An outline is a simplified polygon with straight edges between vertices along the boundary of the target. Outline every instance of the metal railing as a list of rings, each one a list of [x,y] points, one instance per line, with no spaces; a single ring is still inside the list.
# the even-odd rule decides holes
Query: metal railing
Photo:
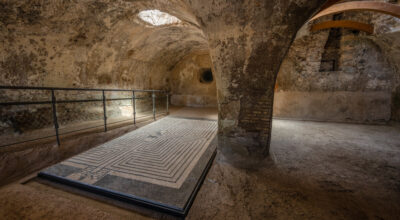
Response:
[[[50,91],[50,100],[44,101],[14,101],[4,102],[4,100],[0,100],[0,107],[9,106],[43,105],[51,105],[53,123],[55,134],[48,136],[5,144],[0,143],[0,147],[4,147],[47,138],[55,136],[58,146],[60,146],[60,140],[59,125],[57,111],[57,104],[68,103],[79,103],[98,102],[102,103],[103,113],[103,125],[69,131],[68,133],[91,129],[102,126],[104,127],[104,132],[107,132],[109,124],[113,124],[131,120],[135,125],[137,121],[137,100],[151,99],[152,103],[152,114],[153,120],[156,120],[156,114],[169,114],[169,96],[168,92],[161,90],[138,90],[116,89],[99,89],[77,88],[68,88],[46,87],[13,86],[0,86],[0,91],[9,90],[29,90]],[[133,114],[131,119],[108,123],[107,118],[107,108],[106,101],[122,101],[124,100],[131,100],[132,104],[132,110]],[[66,100],[58,100],[55,91],[71,91],[94,92],[101,92],[101,99],[88,99]],[[119,98],[106,98],[106,92],[131,92],[131,97]],[[156,99],[161,97],[162,98],[166,98],[166,111],[164,112],[158,113],[156,107]],[[150,93],[151,97],[137,97],[136,94],[139,93]],[[66,132],[60,135],[68,134]]]

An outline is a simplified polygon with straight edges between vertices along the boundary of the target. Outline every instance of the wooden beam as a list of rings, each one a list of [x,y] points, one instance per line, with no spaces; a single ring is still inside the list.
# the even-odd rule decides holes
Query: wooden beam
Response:
[[[336,28],[347,28],[362,31],[373,35],[374,29],[373,25],[358,22],[346,20],[339,20],[337,21],[329,21],[323,22],[316,24],[311,27],[311,31],[317,31],[325,29]]]
[[[393,4],[384,2],[364,1],[354,1],[352,2],[346,2],[332,5],[329,7],[323,10],[314,16],[310,21],[312,21],[321,17],[347,11],[371,11],[378,12],[391,15],[395,17],[400,18],[400,5]]]

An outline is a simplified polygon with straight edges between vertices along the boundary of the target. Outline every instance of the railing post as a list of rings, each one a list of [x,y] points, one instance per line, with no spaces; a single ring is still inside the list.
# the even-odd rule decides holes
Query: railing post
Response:
[[[133,89],[132,94],[132,100],[133,114],[134,124],[136,124],[136,101],[135,92]]]
[[[155,98],[155,93],[153,90],[152,95],[153,109],[153,119],[156,120],[156,113]]]
[[[56,99],[54,91],[54,89],[51,90],[52,102],[53,118],[54,128],[55,128],[57,143],[59,147],[60,145],[59,132],[58,128],[59,129],[58,121],[57,117],[56,108]]]
[[[104,123],[104,131],[107,132],[107,122],[106,107],[106,101],[105,92],[106,91],[102,90],[102,93],[103,107]]]
[[[168,116],[169,112],[169,92],[166,93],[166,99],[167,101],[166,106],[166,111]]]

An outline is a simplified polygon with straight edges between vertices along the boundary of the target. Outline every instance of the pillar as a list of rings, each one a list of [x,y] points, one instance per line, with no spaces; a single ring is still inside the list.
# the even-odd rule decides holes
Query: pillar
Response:
[[[225,0],[187,0],[208,38],[211,58],[213,63],[213,69],[217,82],[218,108],[219,112],[218,129],[218,147],[226,161],[240,167],[255,168],[268,156],[271,137],[272,116],[275,80],[281,64],[297,32],[301,27],[325,1],[321,0],[240,0],[231,1]]]

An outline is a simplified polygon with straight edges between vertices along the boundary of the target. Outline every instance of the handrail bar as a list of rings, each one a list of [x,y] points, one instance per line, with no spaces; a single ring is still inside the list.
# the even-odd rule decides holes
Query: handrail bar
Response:
[[[30,102],[29,101],[25,102],[0,102],[0,106],[20,105],[31,105],[48,104],[52,104],[52,101],[34,101]],[[91,102],[101,102],[104,100],[100,99],[87,99],[83,100],[58,100],[54,101],[58,104],[65,103],[72,103]],[[117,101],[128,100],[132,100],[132,98],[112,98],[110,99],[105,99],[105,101]],[[136,98],[137,97],[133,98],[137,100],[152,99],[152,97],[148,97]]]
[[[54,87],[45,87],[25,86],[0,86],[0,89],[13,89],[32,90],[54,90],[81,91],[117,91],[124,92],[122,91],[131,92],[133,91],[138,92],[162,92],[166,93],[168,91],[162,90],[147,90],[127,89],[100,89],[96,88],[92,89],[88,88],[74,88]]]
[[[164,98],[164,93],[166,98],[166,114],[169,115],[169,92],[162,90],[139,90],[117,89],[99,89],[77,88],[46,87],[17,86],[0,86],[0,90],[46,90],[51,92],[50,100],[26,101],[16,101],[0,102],[0,106],[38,105],[45,104],[51,104],[53,119],[53,123],[56,134],[55,135],[57,142],[58,146],[60,146],[60,140],[59,127],[57,113],[57,104],[64,103],[73,103],[96,102],[102,102],[103,109],[104,131],[107,132],[107,124],[114,124],[120,122],[115,122],[107,123],[107,101],[114,101],[131,100],[133,109],[133,123],[136,124],[136,100],[141,100],[152,99],[152,112],[153,120],[156,120],[156,115],[158,114],[156,110],[156,100]],[[55,91],[59,91],[91,91],[102,92],[102,98],[100,99],[96,98],[88,99],[57,100]],[[132,96],[128,98],[127,97],[111,98],[107,98],[105,94],[106,91],[125,92],[131,92]],[[137,97],[135,92],[147,92],[151,93],[151,97]],[[18,142],[10,143],[0,146],[1,147],[42,139],[42,136],[40,138]],[[92,128],[85,128],[76,131],[90,129]],[[161,95],[156,95],[156,93],[161,93]]]

